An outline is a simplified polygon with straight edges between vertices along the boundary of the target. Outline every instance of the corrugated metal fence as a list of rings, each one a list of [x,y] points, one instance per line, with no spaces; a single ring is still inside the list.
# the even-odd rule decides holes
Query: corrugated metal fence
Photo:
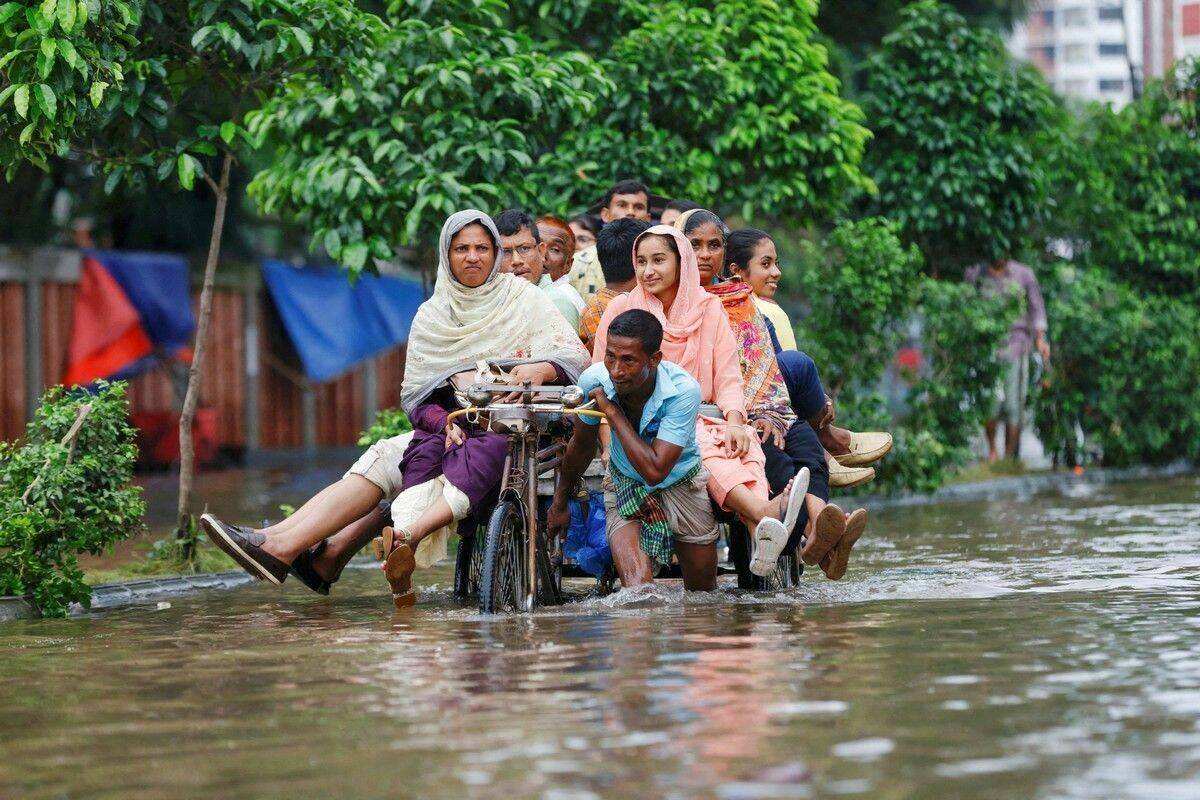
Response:
[[[257,272],[238,285],[223,285],[215,291],[200,404],[216,409],[220,447],[247,450],[352,445],[379,409],[397,405],[404,364],[403,347],[380,355],[335,380],[311,385],[297,367],[289,366],[287,355],[267,329],[270,312]],[[38,396],[63,375],[80,264],[77,251],[41,250],[24,253],[0,249],[0,440],[19,438]],[[161,368],[130,381],[129,394],[132,412],[176,411],[179,404],[171,380]],[[193,296],[193,309],[198,309],[198,288]]]

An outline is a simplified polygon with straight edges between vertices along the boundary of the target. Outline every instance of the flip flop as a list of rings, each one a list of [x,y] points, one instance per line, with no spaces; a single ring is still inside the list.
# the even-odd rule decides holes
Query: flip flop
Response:
[[[782,522],[789,535],[795,527],[803,506],[810,480],[810,470],[806,467],[802,467],[796,474],[791,482],[791,486],[788,501]]]
[[[851,549],[864,532],[868,521],[868,515],[865,509],[859,508],[846,517],[846,529],[844,535],[821,563],[821,568],[830,580],[839,580],[846,575]]]
[[[752,573],[760,577],[767,577],[773,574],[777,566],[778,560],[790,537],[790,531],[786,529],[781,521],[767,516],[761,520],[756,527],[754,534],[754,550],[749,568]]]
[[[811,566],[818,564],[833,550],[844,536],[847,524],[847,516],[837,505],[830,503],[819,513],[814,521],[812,535],[808,537],[801,551],[801,558],[804,564]]]
[[[394,606],[398,611],[416,604],[416,594],[411,585],[412,576],[416,566],[412,548],[405,542],[399,541],[392,527],[386,527],[383,531],[382,541],[384,556],[384,572],[391,588]]]

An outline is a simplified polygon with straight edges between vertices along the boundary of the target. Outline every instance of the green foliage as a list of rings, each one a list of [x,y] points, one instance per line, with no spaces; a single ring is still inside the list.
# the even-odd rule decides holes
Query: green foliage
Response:
[[[21,33],[19,17],[34,25],[35,14],[19,15],[1,27],[0,53],[6,44],[25,47],[6,69],[14,86],[13,105],[20,119],[26,90],[41,109],[36,137],[23,142],[9,108],[0,103],[0,164],[11,168],[23,159],[44,165],[47,156],[77,153],[105,171],[105,189],[110,192],[123,180],[140,189],[149,181],[165,181],[190,191],[198,178],[214,175],[213,160],[253,143],[244,127],[244,115],[300,75],[330,79],[372,47],[383,23],[344,0],[162,0],[131,4],[118,0],[91,0],[78,5],[92,9],[69,29],[57,27],[42,35],[39,52],[44,61],[55,52],[46,86],[55,97],[58,113],[49,113],[46,92],[30,81],[34,26]],[[45,0],[39,8],[55,7],[55,0]],[[57,0],[60,14],[68,0]]]
[[[359,446],[367,447],[381,440],[394,437],[413,430],[413,426],[405,413],[400,408],[392,408],[379,411],[373,424],[361,434],[357,442]]]
[[[809,311],[804,323],[803,347],[821,367],[824,387],[835,398],[847,383],[874,387],[902,341],[901,325],[911,313],[921,275],[922,259],[915,246],[905,247],[899,240],[896,225],[879,217],[839,223],[820,244],[804,241],[798,274]]]
[[[1035,396],[1036,426],[1045,446],[1065,464],[1080,463],[1084,454],[1078,448],[1076,424],[1084,431],[1086,450],[1099,449],[1102,464],[1120,466],[1143,462],[1160,463],[1179,458],[1200,459],[1200,329],[1200,311],[1192,300],[1138,291],[1101,269],[1061,266],[1044,285],[1054,358],[1046,387]]]
[[[921,287],[918,308],[921,321],[925,368],[912,385],[910,413],[903,421],[904,435],[897,445],[898,457],[884,466],[881,476],[884,482],[897,481],[888,474],[892,470],[904,478],[904,485],[929,491],[945,480],[947,468],[964,463],[970,458],[970,441],[980,430],[990,408],[991,398],[1002,368],[995,356],[1018,310],[1013,297],[986,298],[972,285],[926,279]]]
[[[868,62],[868,90],[863,104],[876,137],[867,156],[867,169],[879,187],[877,201],[880,212],[900,223],[907,239],[919,245],[934,273],[955,275],[963,265],[1019,251],[1045,203],[1045,169],[1037,158],[1036,136],[1052,125],[1055,113],[1049,89],[1030,67],[1015,65],[996,32],[969,26],[961,15],[934,0],[920,0],[901,12],[901,25],[884,39],[882,47]]]
[[[139,531],[145,508],[139,488],[130,486],[136,450],[123,383],[99,383],[95,395],[66,392],[61,386],[48,390],[21,444],[0,442],[0,594],[31,595],[41,611],[48,616],[63,616],[72,601],[89,606],[90,594],[76,560],[77,553],[96,554]]]
[[[354,273],[373,257],[388,257],[396,245],[427,245],[448,213],[468,205],[494,210],[513,204],[562,213],[592,203],[616,178],[638,176],[671,195],[720,198],[723,204],[749,215],[810,217],[840,208],[848,191],[872,188],[858,168],[867,136],[858,109],[840,97],[823,48],[813,43],[815,3],[723,2],[700,8],[672,0],[654,4],[580,0],[547,3],[468,0],[440,3],[396,1],[389,10],[394,23],[370,66],[346,85],[297,82],[249,118],[249,131],[276,143],[275,159],[248,187],[264,212],[297,218],[314,229],[314,241]]]
[[[1048,155],[1053,168],[1056,212],[1049,221],[1048,235],[1064,237],[1075,243],[1085,263],[1104,269],[1120,279],[1145,290],[1200,298],[1200,159],[1200,124],[1197,119],[1196,89],[1200,81],[1200,60],[1181,65],[1180,77],[1150,85],[1143,97],[1119,112],[1098,105],[1091,108],[1062,131]]]
[[[818,23],[820,30],[840,46],[856,56],[860,56],[877,47],[881,39],[899,24],[901,11],[910,0],[828,0],[821,5]],[[1027,0],[951,0],[947,2],[973,24],[1002,28],[1007,28],[1024,17],[1031,3]]]
[[[1200,136],[1196,100],[1200,66],[1189,61],[1168,81],[1149,85],[1144,96],[1119,112],[1092,106],[1061,130],[1046,154],[1053,179],[1055,207],[1043,234],[1069,243],[1073,262],[1050,269],[1044,280],[1053,355],[1046,388],[1035,399],[1036,425],[1046,447],[1062,461],[1073,465],[1092,458],[1113,466],[1200,456],[1200,394],[1194,377],[1200,373],[1200,256]]]
[[[130,32],[141,22],[140,4],[111,0],[44,0],[40,2],[0,2],[0,162],[11,181],[16,165],[26,160],[47,170],[50,159],[68,154],[72,136],[101,124],[105,114],[100,108],[111,87],[123,87],[131,56]]]
[[[890,430],[896,438],[895,448],[877,467],[878,477],[870,491],[932,491],[944,483],[953,469],[970,459],[970,443],[981,427],[1000,368],[994,356],[1017,309],[1013,299],[988,299],[972,286],[938,280],[922,275],[922,257],[914,246],[901,243],[896,225],[878,217],[841,223],[820,240],[802,243],[797,272],[809,311],[798,331],[801,347],[817,361],[826,390],[837,399],[839,423],[857,430]],[[895,419],[876,388],[914,321],[919,325],[925,362],[918,374],[904,376],[911,386],[904,411]]]

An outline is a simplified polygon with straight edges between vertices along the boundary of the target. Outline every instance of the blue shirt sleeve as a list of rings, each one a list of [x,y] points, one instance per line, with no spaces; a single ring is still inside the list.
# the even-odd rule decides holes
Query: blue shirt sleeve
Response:
[[[604,387],[608,394],[608,389],[602,377],[607,377],[607,371],[602,362],[589,367],[581,374],[577,384],[584,394],[586,400],[591,391],[598,387]],[[600,418],[588,415],[581,415],[576,418],[590,425],[596,425],[600,424]]]
[[[658,433],[655,438],[683,448],[695,440],[696,426],[700,405],[700,390],[697,382],[688,376],[686,384],[678,385],[679,393],[664,402]]]

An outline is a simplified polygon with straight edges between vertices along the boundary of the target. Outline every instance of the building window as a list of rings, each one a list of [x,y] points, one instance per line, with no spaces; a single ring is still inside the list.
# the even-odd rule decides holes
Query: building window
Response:
[[[1181,12],[1182,20],[1182,35],[1186,37],[1200,36],[1200,3],[1189,3],[1182,6]]]
[[[1086,80],[1082,79],[1070,79],[1063,82],[1062,87],[1063,94],[1074,96],[1082,96],[1087,92],[1088,84]]]
[[[1088,48],[1085,44],[1076,43],[1074,44],[1069,44],[1064,47],[1064,62],[1068,64],[1077,64],[1086,62],[1088,59]]]
[[[1039,13],[1042,24],[1046,27],[1053,27],[1055,19],[1055,12],[1052,10],[1044,10]]]
[[[1069,28],[1086,27],[1090,21],[1089,16],[1089,9],[1085,7],[1072,7],[1063,10],[1062,14],[1063,26]]]
[[[1125,91],[1126,83],[1125,79],[1110,79],[1102,78],[1098,80],[1100,93],[1112,93]]]
[[[1121,6],[1111,6],[1105,7],[1103,6],[1098,9],[1098,19],[1101,21],[1123,21],[1123,10]]]
[[[1126,45],[1123,43],[1099,43],[1099,55],[1103,57],[1108,56],[1126,56]]]

